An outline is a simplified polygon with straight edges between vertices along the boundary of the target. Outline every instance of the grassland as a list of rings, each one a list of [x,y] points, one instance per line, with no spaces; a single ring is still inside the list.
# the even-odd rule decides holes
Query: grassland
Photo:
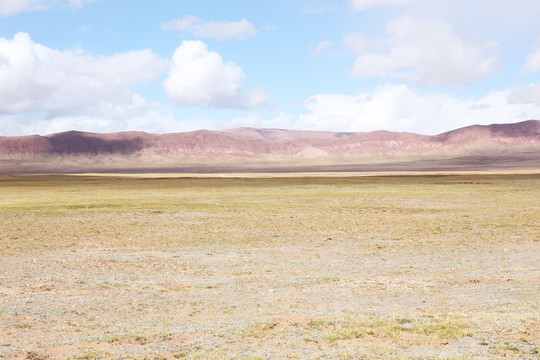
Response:
[[[327,359],[392,358],[445,359],[496,358],[537,359],[540,351],[540,175],[533,174],[473,175],[297,177],[261,178],[233,177],[41,176],[0,176],[0,358],[19,359],[278,359]]]

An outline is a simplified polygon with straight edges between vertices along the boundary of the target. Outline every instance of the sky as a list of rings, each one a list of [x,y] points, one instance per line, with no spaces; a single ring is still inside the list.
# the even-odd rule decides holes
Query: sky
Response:
[[[253,0],[0,0],[0,136],[42,135],[71,130],[95,132],[141,131],[162,133],[243,127],[344,131],[362,131],[384,130],[434,134],[473,124],[509,123],[540,118],[540,0],[275,0],[271,1]]]

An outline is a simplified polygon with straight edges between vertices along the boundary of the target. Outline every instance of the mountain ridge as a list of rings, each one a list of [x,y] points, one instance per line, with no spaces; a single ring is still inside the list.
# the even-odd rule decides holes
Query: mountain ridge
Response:
[[[221,130],[201,130],[164,134],[153,134],[140,131],[132,131],[101,134],[74,130],[46,135],[33,135],[13,137],[0,136],[0,173],[36,171],[66,172],[90,170],[169,169],[180,169],[193,166],[238,168],[247,166],[263,170],[267,167],[307,166],[311,165],[322,166],[376,164],[444,160],[455,158],[486,156],[493,158],[491,163],[498,168],[497,156],[527,158],[527,168],[540,168],[540,120],[530,120],[511,124],[472,125],[435,135],[429,135],[381,130],[366,132],[341,132],[274,129],[261,129],[245,127]]]

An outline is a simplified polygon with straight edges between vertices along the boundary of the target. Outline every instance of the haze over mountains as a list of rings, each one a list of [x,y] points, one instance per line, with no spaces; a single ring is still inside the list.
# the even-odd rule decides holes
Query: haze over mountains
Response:
[[[512,124],[475,125],[432,136],[384,131],[356,133],[243,128],[214,131],[202,130],[189,132],[158,135],[141,132],[128,132],[101,134],[72,131],[43,136],[0,137],[0,173],[51,172],[132,171],[177,171],[181,172],[238,171],[364,171],[522,169],[540,169],[540,120],[531,120]]]

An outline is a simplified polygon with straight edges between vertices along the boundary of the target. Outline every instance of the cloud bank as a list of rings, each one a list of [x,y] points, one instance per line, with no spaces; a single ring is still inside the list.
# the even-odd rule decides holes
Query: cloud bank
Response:
[[[417,91],[404,84],[399,85],[380,85],[373,92],[354,95],[332,94],[317,94],[305,100],[304,106],[308,112],[300,115],[294,125],[297,128],[319,130],[368,131],[384,129],[388,130],[420,132],[426,134],[436,134],[459,127],[475,124],[507,123],[532,119],[540,113],[540,101],[531,101],[540,90],[540,84],[525,89],[521,92],[503,91],[491,92],[478,99],[460,98],[441,93]]]

